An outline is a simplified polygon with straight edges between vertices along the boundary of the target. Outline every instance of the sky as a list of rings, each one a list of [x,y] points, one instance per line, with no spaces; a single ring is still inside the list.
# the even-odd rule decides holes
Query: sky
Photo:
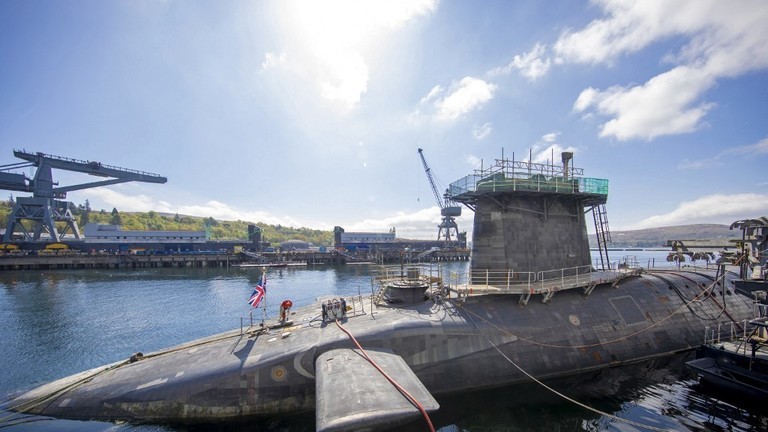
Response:
[[[441,215],[417,151],[421,147],[440,190],[503,155],[543,163],[565,151],[574,151],[573,165],[589,177],[609,179],[607,218],[611,231],[704,223],[722,223],[768,215],[768,2],[762,0],[726,1],[700,0],[490,1],[429,0],[347,1],[84,1],[3,0],[0,4],[0,166],[18,162],[14,148],[151,172],[167,177],[167,184],[133,182],[69,192],[68,201],[110,211],[153,211],[317,229],[384,232],[394,227],[401,238],[436,239]],[[65,186],[101,180],[81,174],[54,169],[54,180]],[[473,212],[466,207],[458,221],[460,231],[471,231]]]

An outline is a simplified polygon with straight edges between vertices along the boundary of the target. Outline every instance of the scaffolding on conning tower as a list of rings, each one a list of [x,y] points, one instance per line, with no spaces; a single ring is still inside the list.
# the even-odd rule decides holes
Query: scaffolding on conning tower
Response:
[[[486,168],[482,166],[473,173],[451,183],[446,194],[447,198],[465,205],[475,211],[477,219],[478,204],[487,209],[489,205],[496,207],[496,215],[487,215],[480,227],[482,229],[508,211],[515,211],[519,214],[538,214],[543,222],[556,215],[549,210],[553,202],[560,202],[567,206],[566,213],[575,218],[577,206],[583,213],[591,211],[594,219],[601,270],[610,270],[607,245],[610,240],[606,208],[608,189],[608,180],[584,177],[583,169],[572,167],[573,152],[562,152],[562,165],[557,165],[549,161],[545,163],[532,162],[532,155],[526,160],[515,160],[514,152],[511,159],[503,157]],[[509,260],[508,256],[499,255],[484,264],[494,265],[500,261]],[[526,247],[538,247],[538,244],[526,244]],[[557,243],[551,242],[550,247],[557,247]],[[498,249],[507,246],[499,244]]]

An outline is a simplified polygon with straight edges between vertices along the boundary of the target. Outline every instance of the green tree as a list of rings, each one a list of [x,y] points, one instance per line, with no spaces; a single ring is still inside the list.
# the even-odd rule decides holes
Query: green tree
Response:
[[[78,222],[79,226],[83,227],[87,224],[90,223],[90,217],[91,209],[89,201],[86,199],[85,203],[80,209],[80,217]]]
[[[110,224],[115,225],[122,225],[122,222],[121,217],[117,209],[113,208],[111,213]]]

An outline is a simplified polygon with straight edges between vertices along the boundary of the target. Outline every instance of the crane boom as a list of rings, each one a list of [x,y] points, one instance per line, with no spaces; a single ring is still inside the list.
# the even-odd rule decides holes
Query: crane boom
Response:
[[[14,238],[14,233],[18,228],[24,240],[45,241],[58,241],[70,231],[76,239],[81,239],[76,219],[70,210],[70,202],[57,200],[66,198],[67,192],[133,181],[156,183],[166,183],[167,179],[159,175],[141,171],[107,165],[94,161],[87,161],[40,153],[32,153],[22,150],[14,150],[14,156],[27,161],[19,163],[0,165],[0,189],[33,193],[33,197],[18,197],[8,218],[7,227],[3,238],[3,242],[9,242]],[[52,169],[58,169],[92,175],[105,179],[97,181],[61,187],[53,180]],[[37,167],[34,179],[29,179],[25,175],[6,171],[29,166]],[[64,225],[63,231],[59,231],[58,225]]]
[[[444,201],[437,189],[436,183],[434,178],[423,154],[423,150],[418,147],[418,152],[435,198],[441,210],[442,221],[438,228],[438,241],[444,240],[446,245],[451,247],[454,242],[454,238],[458,240],[459,236],[458,227],[454,218],[461,215],[461,207],[452,202],[448,198]]]
[[[423,150],[420,148],[418,148],[418,152],[420,156],[424,169],[428,179],[435,198],[441,210],[445,207],[443,202],[438,191],[433,177],[431,173],[431,170],[427,163],[423,154]]]

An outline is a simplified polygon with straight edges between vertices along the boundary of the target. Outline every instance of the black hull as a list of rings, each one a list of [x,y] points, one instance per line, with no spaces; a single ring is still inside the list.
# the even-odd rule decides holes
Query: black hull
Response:
[[[355,335],[365,349],[388,350],[401,357],[427,389],[435,396],[532,381],[522,370],[539,379],[566,377],[679,353],[700,346],[705,327],[722,320],[740,321],[751,315],[750,299],[732,293],[730,284],[723,295],[691,303],[711,281],[711,276],[696,273],[668,272],[662,276],[650,274],[624,279],[617,287],[602,284],[585,297],[578,288],[557,293],[547,305],[533,298],[526,306],[519,306],[517,295],[488,295],[415,304],[401,307],[379,307],[375,312],[348,316],[341,324]],[[297,309],[293,327],[241,335],[236,331],[145,356],[139,362],[119,364],[58,381],[32,391],[11,402],[8,407],[24,412],[74,419],[121,419],[146,422],[199,423],[310,411],[315,408],[316,360],[328,350],[353,347],[352,342],[332,323],[320,323],[318,304]]]

